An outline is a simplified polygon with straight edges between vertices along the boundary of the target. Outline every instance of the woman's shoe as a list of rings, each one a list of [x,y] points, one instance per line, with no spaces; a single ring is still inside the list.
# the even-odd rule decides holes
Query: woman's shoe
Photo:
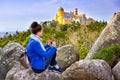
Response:
[[[59,67],[60,68],[53,67],[49,67],[48,70],[49,71],[62,73],[64,71]]]

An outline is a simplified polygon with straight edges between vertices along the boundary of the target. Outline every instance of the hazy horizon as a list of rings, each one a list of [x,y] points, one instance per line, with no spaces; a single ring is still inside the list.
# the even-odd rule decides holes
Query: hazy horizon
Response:
[[[6,32],[0,32],[0,38],[4,37],[4,36]],[[16,32],[14,31],[12,32],[8,32],[8,34],[14,34]]]

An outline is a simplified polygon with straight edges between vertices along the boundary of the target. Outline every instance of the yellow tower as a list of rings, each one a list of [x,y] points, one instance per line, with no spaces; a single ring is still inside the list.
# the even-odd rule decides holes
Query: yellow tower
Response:
[[[61,24],[65,24],[63,22],[65,13],[63,8],[61,6],[58,10],[56,17],[56,21],[57,21]]]

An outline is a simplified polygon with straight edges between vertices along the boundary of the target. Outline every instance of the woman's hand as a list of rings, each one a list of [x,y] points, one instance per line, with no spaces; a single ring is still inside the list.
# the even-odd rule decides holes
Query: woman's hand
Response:
[[[53,40],[52,42],[52,40],[48,40],[48,45],[52,45]]]
[[[54,41],[52,41],[52,46],[56,47],[56,42]]]

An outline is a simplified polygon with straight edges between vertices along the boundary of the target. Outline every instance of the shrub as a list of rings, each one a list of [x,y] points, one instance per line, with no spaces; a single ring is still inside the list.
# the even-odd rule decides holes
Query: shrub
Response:
[[[80,59],[85,59],[85,58],[87,55],[89,51],[89,50],[84,47],[80,50]]]
[[[8,40],[2,41],[4,40],[1,40],[2,44],[1,42],[0,47],[4,47],[7,43],[8,44],[9,41]]]
[[[60,28],[61,31],[67,31],[68,27],[68,25],[66,23],[65,25],[61,25]]]
[[[55,38],[57,39],[61,39],[66,37],[65,36],[64,32],[56,32],[55,34]]]
[[[93,56],[93,59],[102,59],[106,61],[111,67],[115,66],[113,65],[116,60],[116,59],[120,58],[120,45],[113,45],[109,47],[101,50],[99,53]]]
[[[30,36],[28,36],[24,41],[22,44],[22,46],[27,47],[28,42],[30,38]]]
[[[88,25],[87,26],[88,30],[91,31],[96,31],[100,32],[107,24],[107,22],[101,21],[100,22],[96,21]]]
[[[80,55],[80,59],[84,59],[88,53],[90,51],[86,48],[88,47],[85,47],[86,40],[84,39],[80,39],[79,41],[78,39],[77,48],[79,49]]]

